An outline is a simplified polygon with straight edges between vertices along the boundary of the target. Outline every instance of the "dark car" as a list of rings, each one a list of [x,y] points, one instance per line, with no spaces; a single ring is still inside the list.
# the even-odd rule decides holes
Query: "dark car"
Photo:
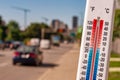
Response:
[[[18,64],[16,63],[28,64],[32,64],[37,66],[41,64],[42,64],[43,58],[42,52],[40,51],[39,51],[38,47],[32,46],[22,46],[18,48],[14,53],[13,61],[13,65]]]
[[[24,45],[23,42],[19,41],[6,41],[5,44],[6,48],[12,49],[16,49],[22,45]]]
[[[24,45],[22,42],[18,41],[15,41],[11,43],[9,47],[11,49],[16,49],[21,46]]]
[[[5,44],[1,39],[0,42],[0,49],[3,49],[1,50],[5,49]]]

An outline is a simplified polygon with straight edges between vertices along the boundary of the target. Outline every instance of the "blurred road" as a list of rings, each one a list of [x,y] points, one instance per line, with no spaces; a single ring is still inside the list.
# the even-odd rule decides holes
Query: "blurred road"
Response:
[[[23,65],[17,66],[19,65],[13,66],[12,63],[12,59],[13,53],[14,51],[7,50],[1,51],[0,49],[0,80],[36,80],[46,71],[50,68],[52,68],[60,65],[56,64],[56,60],[57,62],[61,57],[63,54],[72,49],[73,45],[74,44],[61,44],[61,46],[59,47],[52,47],[51,49],[47,50],[43,50],[44,59],[43,61],[43,65],[37,67],[33,66],[29,66]]]

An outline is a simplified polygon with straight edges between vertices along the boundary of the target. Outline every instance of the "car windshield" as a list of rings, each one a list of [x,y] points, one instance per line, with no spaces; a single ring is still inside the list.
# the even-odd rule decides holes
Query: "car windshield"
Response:
[[[17,51],[20,52],[35,52],[35,48],[34,47],[26,46],[22,46],[18,48]]]

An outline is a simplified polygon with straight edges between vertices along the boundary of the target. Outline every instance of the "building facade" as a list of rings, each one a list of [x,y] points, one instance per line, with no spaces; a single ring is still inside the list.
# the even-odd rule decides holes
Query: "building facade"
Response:
[[[78,27],[78,17],[77,16],[73,16],[72,23],[73,23],[72,27],[73,25],[73,29]]]
[[[52,20],[51,26],[54,32],[55,32],[59,29],[60,25],[60,20],[54,19],[56,20]]]
[[[72,27],[73,31],[76,31],[78,27],[78,17],[77,16],[73,16],[72,21]]]

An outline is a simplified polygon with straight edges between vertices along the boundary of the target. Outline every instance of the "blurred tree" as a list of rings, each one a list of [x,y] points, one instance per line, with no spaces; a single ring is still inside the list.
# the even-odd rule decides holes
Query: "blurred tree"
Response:
[[[5,39],[7,35],[6,31],[7,29],[7,27],[3,25],[0,25],[0,39],[3,41],[5,41]]]
[[[0,16],[0,25],[2,25],[2,16]]]
[[[117,9],[115,12],[114,27],[113,32],[113,40],[116,38],[120,38],[120,9]]]
[[[7,34],[6,40],[20,40],[20,32],[19,25],[16,21],[12,20],[8,23],[7,27],[8,27],[7,32],[8,36]]]
[[[7,32],[7,27],[5,26],[5,22],[3,20],[1,15],[0,17],[0,40],[3,40],[4,41],[7,35],[6,30]]]
[[[0,29],[0,39],[2,39],[2,35],[3,31],[1,27]]]
[[[24,33],[26,38],[41,38],[41,32],[42,28],[49,28],[46,24],[42,23],[31,23],[30,27],[29,25],[28,27],[25,31],[25,33]]]
[[[77,41],[80,43],[81,43],[81,40],[83,28],[81,25],[78,29],[76,36]]]

